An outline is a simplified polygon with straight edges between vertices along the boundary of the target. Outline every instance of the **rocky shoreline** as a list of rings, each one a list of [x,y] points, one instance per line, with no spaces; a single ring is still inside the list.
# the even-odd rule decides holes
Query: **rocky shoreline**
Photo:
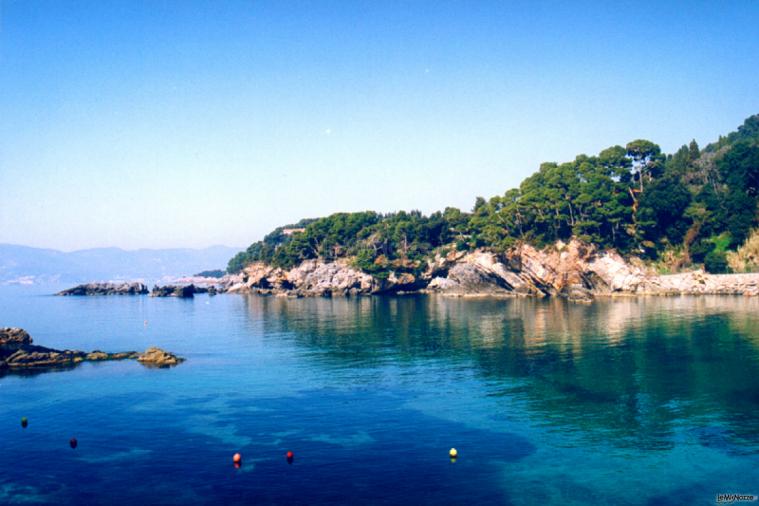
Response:
[[[258,262],[248,265],[238,277],[225,277],[218,291],[297,297],[310,296],[342,296],[393,293],[436,293],[451,296],[515,296],[564,297],[576,302],[588,302],[599,296],[650,295],[707,295],[711,294],[759,296],[759,273],[741,274],[709,274],[699,271],[667,275],[656,274],[635,258],[629,261],[613,251],[602,251],[577,239],[540,250],[524,243],[503,254],[480,250],[469,252],[450,251],[446,254],[438,254],[430,261],[426,270],[417,276],[409,273],[397,274],[391,272],[384,280],[353,268],[347,258],[328,263],[310,259],[289,271]]]
[[[662,296],[681,295],[732,295],[759,296],[759,273],[735,274],[708,274],[701,270],[674,274],[658,274],[637,258],[626,259],[614,251],[599,251],[596,247],[574,239],[568,243],[558,243],[541,250],[525,243],[501,254],[485,250],[463,252],[452,249],[445,253],[438,253],[428,261],[426,270],[418,274],[389,272],[386,276],[374,276],[354,268],[347,257],[330,262],[307,260],[288,270],[257,262],[248,265],[241,273],[220,278],[184,278],[177,284],[153,287],[150,293],[142,283],[89,283],[60,292],[56,295],[103,295],[124,294],[163,297],[190,298],[199,293],[245,293],[291,297],[345,296],[422,293],[461,297],[504,296],[562,297],[577,302],[590,302],[596,297],[650,295]]]
[[[41,371],[55,369],[71,368],[85,361],[95,362],[102,361],[135,359],[144,365],[154,367],[167,367],[180,364],[184,359],[158,348],[150,348],[141,354],[133,351],[109,353],[97,350],[90,352],[75,350],[59,350],[34,344],[30,335],[22,328],[0,328],[0,375],[8,372]]]

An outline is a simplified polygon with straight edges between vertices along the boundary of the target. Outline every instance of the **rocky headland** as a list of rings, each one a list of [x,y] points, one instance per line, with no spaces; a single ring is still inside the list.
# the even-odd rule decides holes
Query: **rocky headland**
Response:
[[[136,359],[144,365],[159,367],[166,367],[180,364],[183,359],[158,348],[149,348],[143,355],[133,351],[110,353],[97,350],[90,352],[75,350],[59,350],[33,344],[31,336],[22,328],[0,328],[0,374],[7,372],[40,371],[50,369],[70,368],[86,361],[94,362],[98,361]]]
[[[103,282],[94,282],[79,285],[59,292],[54,295],[61,296],[89,296],[112,295],[144,295],[148,294],[153,297],[167,297],[190,298],[199,293],[208,293],[214,295],[224,288],[213,285],[201,285],[190,283],[173,284],[160,286],[156,285],[149,291],[146,285],[140,282],[125,282],[121,283]],[[214,281],[218,283],[224,282],[216,279]]]
[[[453,296],[511,296],[564,297],[574,301],[587,302],[598,296],[633,295],[696,295],[717,294],[759,296],[759,273],[739,274],[708,274],[703,271],[664,275],[658,274],[640,260],[624,258],[614,251],[599,251],[596,247],[576,240],[542,249],[523,244],[501,254],[485,250],[462,252],[452,250],[444,254],[438,253],[429,261],[426,270],[419,274],[390,272],[386,277],[376,277],[352,267],[349,258],[328,262],[308,260],[288,270],[257,262],[248,265],[238,277],[226,277],[221,291],[289,296],[336,296],[391,293],[437,293]]]

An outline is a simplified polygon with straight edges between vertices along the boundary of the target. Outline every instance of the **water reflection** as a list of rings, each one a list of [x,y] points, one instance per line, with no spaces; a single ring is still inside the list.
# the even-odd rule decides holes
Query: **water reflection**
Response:
[[[489,396],[502,396],[505,402],[522,402],[536,422],[553,429],[577,431],[588,440],[613,440],[617,446],[660,449],[673,447],[676,429],[685,426],[704,431],[696,435],[705,445],[717,445],[730,452],[759,446],[759,304],[758,298],[718,297],[633,298],[601,300],[591,305],[570,304],[560,300],[472,300],[427,296],[294,300],[249,296],[245,302],[250,317],[262,322],[270,339],[291,339],[323,367],[373,367],[383,363],[419,365],[435,359],[472,368],[488,382]]]

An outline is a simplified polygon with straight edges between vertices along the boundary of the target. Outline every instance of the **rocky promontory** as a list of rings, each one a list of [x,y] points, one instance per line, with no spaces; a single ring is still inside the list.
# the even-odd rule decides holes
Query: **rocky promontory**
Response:
[[[567,243],[557,243],[542,250],[527,244],[521,244],[501,254],[482,249],[466,252],[450,249],[446,252],[439,252],[427,262],[426,270],[417,274],[389,272],[387,276],[379,277],[358,270],[345,258],[330,262],[308,260],[289,270],[282,269],[260,262],[249,264],[238,279],[231,281],[227,288],[228,292],[268,294],[287,296],[335,296],[388,293],[437,293],[454,296],[511,296],[564,297],[574,301],[587,302],[598,296],[631,295],[679,295],[712,294],[759,295],[759,273],[743,274],[708,274],[702,271],[665,275],[656,274],[640,260],[624,258],[612,250],[600,251],[594,246],[575,239]]]
[[[71,288],[59,292],[55,295],[64,296],[83,296],[106,295],[143,295],[148,293],[148,289],[145,284],[138,282],[126,282],[120,283],[103,282],[99,283],[91,283],[81,284]]]
[[[149,348],[143,355],[133,351],[113,353],[109,353],[97,350],[90,352],[75,350],[59,350],[33,344],[31,336],[24,330],[20,328],[0,328],[0,373],[8,371],[15,371],[55,369],[73,367],[85,361],[98,361],[135,359],[146,365],[165,367],[175,365],[184,360],[159,348]]]
[[[219,292],[224,290],[223,282],[227,280],[223,280],[217,285],[202,286],[195,284],[173,284],[160,286],[155,284],[150,292],[146,285],[140,282],[126,282],[122,283],[100,282],[82,284],[59,292],[55,295],[64,296],[88,296],[111,295],[142,295],[149,294],[153,297],[167,297],[190,298],[196,294],[207,293],[214,295]]]

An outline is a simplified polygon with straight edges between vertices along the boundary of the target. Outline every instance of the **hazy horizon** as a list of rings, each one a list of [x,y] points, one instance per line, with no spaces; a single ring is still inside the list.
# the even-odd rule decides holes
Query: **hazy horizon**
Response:
[[[29,248],[54,251],[64,253],[71,253],[84,252],[92,250],[118,250],[126,252],[153,251],[180,250],[207,250],[217,248],[244,250],[248,246],[239,246],[220,244],[214,244],[206,246],[190,247],[176,247],[154,248],[148,247],[126,248],[115,246],[99,246],[86,248],[64,249],[48,247],[41,247],[24,244],[4,242],[0,242],[0,247],[12,247]]]
[[[124,249],[248,245],[277,226],[338,211],[419,209],[427,213],[449,206],[470,209],[477,195],[491,197],[517,185],[545,161],[566,161],[639,138],[651,139],[669,153],[694,138],[702,146],[735,129],[747,116],[759,112],[759,4],[752,2],[668,4],[651,3],[605,4],[498,3],[248,2],[29,2],[5,0],[0,9],[0,242],[69,251],[97,247],[118,247]]]

